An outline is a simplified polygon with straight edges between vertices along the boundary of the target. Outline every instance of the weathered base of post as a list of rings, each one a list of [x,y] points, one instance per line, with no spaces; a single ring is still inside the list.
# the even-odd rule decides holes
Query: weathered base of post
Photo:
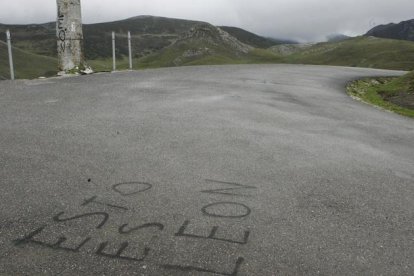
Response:
[[[92,68],[89,66],[85,65],[83,66],[79,66],[81,67],[76,66],[73,68],[69,70],[63,71],[58,72],[57,75],[60,76],[77,75],[84,75],[93,74],[94,72]]]

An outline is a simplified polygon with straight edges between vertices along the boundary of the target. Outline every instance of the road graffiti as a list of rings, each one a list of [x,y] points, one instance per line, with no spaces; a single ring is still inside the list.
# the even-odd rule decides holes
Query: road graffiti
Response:
[[[96,203],[95,204],[109,207],[126,211],[129,209],[127,207],[119,206],[114,204],[101,202],[96,200],[99,197],[97,196],[92,196],[92,197],[85,200],[82,204],[82,206],[86,206],[92,203]]]
[[[216,235],[219,228],[218,226],[213,226],[211,230],[209,235],[207,237],[193,234],[186,233],[186,231],[191,221],[187,220],[186,220],[179,230],[175,235],[177,237],[186,237],[198,239],[208,239],[221,241],[230,243],[243,244],[247,244],[250,233],[250,231],[244,231],[243,238],[241,241],[222,238],[217,237]]]
[[[121,183],[113,185],[112,188],[113,190],[123,196],[132,196],[141,193],[146,192],[146,191],[151,189],[152,188],[152,184],[143,182],[128,182],[124,183]]]
[[[247,199],[253,197],[252,193],[257,187],[222,181],[204,180],[209,189],[199,191],[208,200],[215,203],[206,204],[199,210],[200,220],[186,219],[179,224],[173,225],[157,221],[136,223],[126,222],[117,224],[115,233],[113,226],[114,219],[127,212],[133,212],[133,208],[104,200],[97,196],[89,197],[79,203],[78,208],[93,208],[95,212],[60,212],[52,217],[53,224],[41,226],[13,241],[16,247],[34,246],[52,250],[76,253],[90,254],[91,251],[83,248],[94,248],[93,254],[105,258],[116,259],[127,262],[144,262],[151,256],[151,263],[157,265],[159,269],[180,271],[184,273],[210,273],[215,275],[238,276],[246,260],[243,256],[236,257],[233,262],[227,265],[230,269],[226,272],[220,271],[219,266],[205,267],[194,265],[199,260],[192,260],[193,254],[189,253],[187,264],[167,263],[163,261],[157,261],[155,254],[150,254],[153,240],[147,240],[145,246],[141,245],[139,250],[135,246],[131,246],[131,242],[142,241],[141,231],[157,231],[163,235],[175,234],[168,239],[176,239],[177,246],[185,245],[185,240],[189,239],[208,245],[212,242],[226,244],[234,246],[235,254],[239,254],[239,247],[248,244],[252,234],[250,229],[241,229],[231,232],[226,229],[226,220],[232,223],[236,220],[244,221],[252,214],[252,210],[248,205]],[[126,182],[112,185],[111,190],[120,197],[141,197],[152,190],[154,185],[144,182]],[[47,230],[55,225],[60,225],[69,229],[76,226],[86,236],[77,241],[70,240],[67,235],[50,236]],[[100,240],[101,235],[85,234],[92,230],[109,232],[113,233],[114,240]],[[200,229],[194,226],[199,223],[210,225],[207,230],[199,233]],[[223,201],[223,197],[232,198],[232,201]],[[243,202],[234,202],[236,198],[243,199]],[[204,219],[209,219],[210,223],[203,222]],[[211,225],[211,219],[218,221]],[[215,188],[210,185],[221,186]],[[99,209],[105,207],[105,211]],[[169,227],[169,231],[164,230]],[[176,231],[171,231],[173,227]]]

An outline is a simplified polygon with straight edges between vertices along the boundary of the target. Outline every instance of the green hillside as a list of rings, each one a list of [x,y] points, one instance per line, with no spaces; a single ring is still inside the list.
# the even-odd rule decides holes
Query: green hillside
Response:
[[[57,71],[57,60],[51,57],[43,56],[20,50],[20,49],[13,47],[13,55],[15,70],[15,77],[22,79],[29,79],[36,78],[40,76],[51,76],[56,75]],[[8,59],[8,55],[7,44],[0,40],[0,79],[10,79],[10,73]]]
[[[127,40],[127,32],[131,31],[133,38],[133,50],[136,56],[138,57],[155,52],[169,45],[179,37],[183,33],[202,22],[169,18],[149,16],[139,16],[123,20],[94,24],[84,24],[83,29],[84,35],[85,55],[87,59],[94,59],[112,57],[111,32],[115,31],[117,35],[117,56],[128,55]],[[56,43],[55,22],[50,23],[26,25],[6,25],[0,24],[0,33],[4,33],[8,29],[10,29],[15,47],[38,54],[56,57],[57,48]]]
[[[86,58],[90,60],[96,60],[108,58],[112,57],[112,50],[111,35],[112,31],[116,31],[117,39],[116,44],[117,46],[116,53],[119,58],[128,54],[127,41],[127,32],[130,31],[132,35],[132,46],[135,59],[139,58],[156,52],[172,44],[184,34],[197,25],[208,24],[204,22],[170,18],[151,16],[139,16],[123,20],[94,24],[83,24],[85,52]],[[0,33],[4,33],[9,28],[13,38],[13,44],[15,47],[41,55],[56,57],[56,45],[55,22],[43,24],[19,25],[6,25],[0,24]],[[263,48],[267,48],[273,45],[289,42],[283,41],[278,41],[262,37],[239,28],[229,27],[222,27],[239,40],[254,47]]]
[[[13,46],[26,51],[40,55],[56,57],[57,53],[56,32],[56,23],[47,23],[45,24],[17,25],[6,25],[0,24],[0,33],[4,34],[8,28],[12,36]],[[3,40],[3,37],[0,39]]]
[[[185,51],[200,49],[207,45],[205,41],[187,40],[180,42],[140,60],[142,67],[172,66],[202,64],[252,63],[290,63],[360,67],[378,68],[400,70],[410,70],[414,69],[414,42],[366,37],[358,37],[342,41],[302,45],[284,45],[274,46],[266,50],[262,49],[252,48],[246,53],[240,55],[235,55],[231,47],[218,47],[216,43],[207,47],[211,51],[198,51],[197,55],[188,55]]]
[[[237,39],[221,29],[209,24],[203,24],[193,28],[173,44],[158,52],[138,60],[141,67],[159,67],[170,66],[220,64],[255,63],[273,63],[281,61],[279,57],[266,50],[258,49],[241,42]]]
[[[133,36],[133,51],[134,69],[173,66],[215,64],[288,63],[364,67],[405,70],[414,70],[414,42],[361,36],[340,41],[335,41],[313,44],[288,44],[272,46],[266,49],[260,48],[273,43],[266,39],[238,28],[227,27],[219,28],[203,22],[148,16],[140,16],[124,20],[98,24],[84,25],[86,60],[97,71],[112,71],[111,30],[117,31],[116,49],[117,57],[117,69],[122,70],[128,67],[127,55],[128,53],[126,32],[130,30]],[[11,28],[15,57],[15,65],[18,78],[32,78],[44,75],[52,75],[56,70],[56,40],[54,31],[55,23],[32,25],[0,25],[0,33]],[[8,77],[8,63],[4,41],[0,46],[0,80]]]
[[[283,62],[292,63],[298,63],[322,65],[333,65],[346,66],[363,67],[387,69],[402,70],[414,70],[414,42],[398,40],[376,38],[372,37],[357,37],[338,42],[333,42],[319,43],[285,57]]]
[[[117,37],[117,56],[128,55],[127,40],[127,32],[130,31],[132,36],[132,46],[135,58],[141,57],[158,51],[170,45],[184,33],[203,22],[170,18],[150,16],[139,16],[124,20],[118,21],[95,24],[88,24],[84,25],[84,31],[85,53],[87,59],[92,59],[112,57],[111,33],[115,30]]]

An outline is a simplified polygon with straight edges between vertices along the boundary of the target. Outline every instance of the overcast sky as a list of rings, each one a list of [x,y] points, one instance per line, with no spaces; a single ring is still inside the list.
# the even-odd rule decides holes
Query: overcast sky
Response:
[[[414,0],[249,0],[111,0],[82,0],[83,23],[92,23],[119,20],[139,15],[152,15],[206,21],[215,25],[226,25],[240,27],[261,35],[279,38],[288,38],[303,41],[321,41],[329,34],[340,33],[351,35],[359,35],[364,33],[375,25],[406,20],[414,18]],[[11,24],[43,23],[56,20],[56,0],[0,0],[0,23]]]

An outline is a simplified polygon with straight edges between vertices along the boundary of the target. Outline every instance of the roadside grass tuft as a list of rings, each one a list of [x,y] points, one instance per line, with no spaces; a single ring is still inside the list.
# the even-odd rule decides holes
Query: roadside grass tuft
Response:
[[[359,99],[364,102],[380,107],[398,114],[414,118],[414,108],[410,108],[398,105],[390,101],[393,97],[408,96],[414,96],[413,84],[414,82],[414,71],[402,77],[374,78],[368,78],[352,82],[347,86],[347,90],[350,95]]]

